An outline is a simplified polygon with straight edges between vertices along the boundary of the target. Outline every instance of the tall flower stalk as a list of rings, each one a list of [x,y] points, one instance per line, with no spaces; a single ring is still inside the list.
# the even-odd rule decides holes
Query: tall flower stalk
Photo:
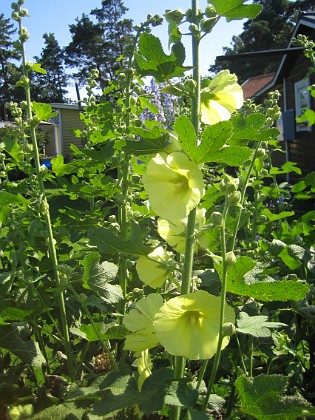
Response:
[[[32,110],[31,91],[30,86],[29,73],[32,67],[27,61],[26,57],[25,44],[29,36],[26,29],[22,25],[22,18],[29,15],[27,10],[22,8],[25,0],[19,0],[18,3],[13,3],[12,6],[13,9],[12,18],[18,22],[19,26],[19,45],[21,52],[22,59],[23,75],[20,82],[24,89],[26,98],[26,115],[29,126],[32,143],[34,163],[39,192],[38,200],[39,204],[38,208],[40,213],[44,218],[47,232],[48,240],[49,253],[54,275],[55,286],[58,291],[58,297],[63,337],[61,337],[65,348],[68,364],[68,369],[69,377],[74,381],[74,369],[66,312],[64,292],[61,286],[61,279],[58,267],[58,262],[52,225],[49,209],[49,205],[47,200],[44,183],[45,167],[40,166],[40,159],[36,136],[36,132],[35,128],[39,121],[36,115],[33,115]]]

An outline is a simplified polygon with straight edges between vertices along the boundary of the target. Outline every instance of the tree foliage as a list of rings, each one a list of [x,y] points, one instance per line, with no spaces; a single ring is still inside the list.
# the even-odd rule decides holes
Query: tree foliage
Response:
[[[244,24],[242,33],[237,36],[233,36],[230,47],[223,47],[224,55],[238,54],[248,52],[255,52],[265,50],[283,48],[287,47],[288,41],[292,35],[297,20],[300,12],[309,9],[313,6],[313,1],[307,0],[296,1],[294,2],[287,0],[254,0],[254,2],[263,6],[262,12],[256,18],[249,20]],[[244,81],[248,78],[263,74],[267,74],[276,70],[282,57],[282,55],[271,57],[261,57],[253,59],[249,58],[244,58],[233,60],[228,58],[223,61],[216,60],[215,64],[210,67],[210,71],[216,72],[227,68],[238,76],[240,82]]]
[[[90,17],[84,13],[81,18],[76,18],[76,23],[69,25],[70,31],[73,39],[65,49],[67,66],[78,69],[75,75],[81,83],[84,83],[92,70],[96,68],[99,73],[99,84],[103,90],[107,85],[108,81],[113,79],[116,71],[122,65],[121,61],[117,61],[122,54],[125,46],[130,43],[132,28],[132,21],[129,19],[122,19],[127,9],[121,0],[103,0],[101,8],[91,10]]]
[[[20,54],[14,49],[13,44],[12,36],[16,33],[16,29],[14,29],[14,24],[10,23],[10,19],[6,18],[3,14],[0,14],[0,102],[2,105],[12,100],[18,100],[20,89],[13,89],[13,87],[19,79],[21,75],[18,67],[13,61],[19,59]],[[1,105],[0,114],[0,118],[4,117],[6,113],[5,109]]]
[[[64,68],[64,53],[55,37],[54,33],[46,33],[42,36],[45,42],[45,46],[42,50],[40,57],[34,57],[37,63],[40,63],[42,68],[44,68],[46,72],[45,74],[39,73],[35,73],[33,83],[34,84],[33,97],[37,100],[43,102],[65,102],[65,96],[67,92],[66,88],[67,84],[67,77]]]

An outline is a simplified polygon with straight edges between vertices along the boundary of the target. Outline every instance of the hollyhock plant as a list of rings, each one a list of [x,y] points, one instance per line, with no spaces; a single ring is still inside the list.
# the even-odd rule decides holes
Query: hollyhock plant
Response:
[[[219,337],[220,321],[220,298],[212,295],[205,291],[200,290],[194,293],[185,294],[171,299],[162,305],[157,312],[154,318],[153,326],[156,337],[169,353],[175,356],[182,356],[193,360],[210,358],[216,353]],[[225,322],[234,323],[235,319],[234,312],[232,308],[226,305],[225,310]],[[226,347],[229,341],[229,337],[223,337],[222,348]]]
[[[222,70],[211,80],[203,80],[204,87],[201,90],[201,121],[207,125],[215,124],[221,121],[228,120],[233,112],[237,109],[241,108],[244,100],[242,87],[237,82],[237,77],[235,74],[231,74],[228,70]]]
[[[131,311],[124,316],[123,322],[125,326],[131,333],[126,338],[124,348],[131,351],[140,352],[154,347],[159,344],[159,342],[153,330],[153,322],[154,316],[161,306],[162,306],[163,302],[161,295],[152,293],[135,303],[135,308],[130,310]]]
[[[136,268],[139,278],[146,284],[153,288],[162,287],[166,280],[171,268],[165,264],[172,259],[170,255],[162,246],[156,248],[147,256],[140,256],[136,264]]]
[[[188,216],[191,210],[199,204],[200,200],[204,193],[204,184],[202,172],[196,164],[191,161],[185,153],[181,152],[174,152],[169,154],[158,154],[149,161],[146,172],[143,177],[144,188],[148,194],[150,203],[154,211],[161,217],[168,220],[183,219]]]
[[[158,232],[161,237],[172,247],[179,253],[184,253],[186,244],[186,234],[187,218],[180,220],[175,220],[169,221],[164,219],[158,218]],[[198,209],[196,213],[195,231],[200,232],[205,223],[205,217],[206,209]],[[197,240],[196,245],[202,248],[207,248],[209,244],[209,238],[204,234],[198,237]]]

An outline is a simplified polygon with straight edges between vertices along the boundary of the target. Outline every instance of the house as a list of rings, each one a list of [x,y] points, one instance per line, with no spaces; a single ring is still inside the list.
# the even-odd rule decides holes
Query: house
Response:
[[[241,85],[243,90],[244,98],[245,99],[254,99],[256,98],[256,94],[258,93],[272,82],[274,78],[275,74],[276,73],[268,73],[270,74],[266,74],[249,78]]]
[[[51,134],[49,143],[46,148],[46,156],[54,156],[60,154],[64,156],[65,160],[69,160],[72,156],[72,152],[69,145],[74,144],[78,147],[82,147],[82,141],[76,137],[74,130],[82,130],[84,125],[80,118],[80,110],[78,105],[61,103],[50,103],[51,107],[57,112],[57,115],[49,120],[53,125],[53,135]]]
[[[282,139],[279,143],[285,153],[280,153],[276,155],[274,160],[277,166],[289,160],[297,163],[302,172],[302,176],[315,171],[315,126],[310,126],[307,122],[303,123],[296,123],[295,117],[301,115],[303,110],[307,108],[315,111],[315,100],[308,89],[309,86],[315,83],[315,73],[307,76],[309,68],[311,67],[311,61],[305,57],[303,51],[293,46],[293,40],[299,34],[305,35],[311,40],[315,40],[315,12],[304,12],[300,17],[288,46],[290,53],[284,54],[278,69],[273,78],[262,87],[255,90],[252,85],[255,81],[248,81],[244,83],[247,92],[253,91],[249,98],[256,99],[261,102],[268,92],[275,90],[279,91],[281,95],[280,102],[282,113],[282,120],[279,125],[282,129]],[[263,77],[257,80],[257,87],[262,80],[267,81]],[[292,179],[294,181],[294,173]]]

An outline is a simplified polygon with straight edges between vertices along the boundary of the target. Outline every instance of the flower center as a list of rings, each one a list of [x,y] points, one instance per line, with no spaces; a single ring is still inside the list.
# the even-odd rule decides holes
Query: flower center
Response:
[[[188,311],[186,314],[186,318],[189,323],[191,327],[199,327],[201,326],[203,317],[201,313],[197,311]]]
[[[176,180],[175,185],[175,189],[181,190],[179,189],[184,189],[188,188],[188,181],[186,177],[182,176]]]

